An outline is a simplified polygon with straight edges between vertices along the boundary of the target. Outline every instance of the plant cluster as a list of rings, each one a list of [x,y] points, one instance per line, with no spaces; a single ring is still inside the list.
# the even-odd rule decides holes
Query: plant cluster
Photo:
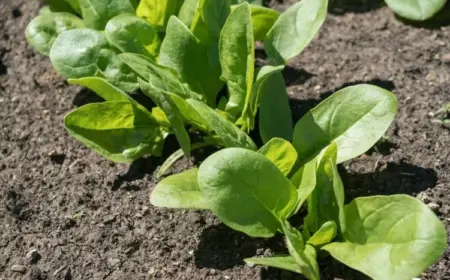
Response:
[[[417,276],[440,257],[447,247],[447,236],[444,226],[431,210],[419,200],[409,196],[403,195],[358,197],[346,205],[344,188],[336,165],[358,156],[368,150],[387,130],[397,111],[397,100],[392,93],[371,85],[359,85],[338,91],[309,112],[296,124],[292,143],[280,138],[273,138],[257,151],[238,148],[228,148],[211,155],[197,168],[167,177],[158,184],[150,195],[150,201],[155,206],[173,208],[204,209],[210,210],[225,224],[231,228],[253,237],[272,237],[278,232],[284,233],[288,254],[244,259],[248,263],[275,267],[299,273],[312,280],[321,279],[317,259],[330,255],[339,261],[377,280],[408,280]],[[306,205],[307,214],[300,228],[293,227],[288,220]]]
[[[396,113],[397,101],[393,94],[375,86],[361,85],[342,89],[324,101],[305,116],[294,126],[282,71],[289,60],[297,55],[311,42],[325,20],[329,0],[301,0],[281,14],[261,5],[260,1],[224,0],[54,0],[30,23],[26,31],[27,40],[41,53],[49,56],[54,68],[71,83],[87,87],[103,98],[106,102],[88,104],[68,113],[64,124],[72,136],[106,158],[118,162],[130,162],[146,155],[161,155],[164,143],[170,133],[175,135],[181,149],[168,158],[159,171],[159,176],[181,156],[190,154],[193,149],[209,145],[227,148],[210,156],[198,168],[165,178],[156,187],[151,195],[151,203],[161,207],[207,209],[213,211],[227,226],[255,237],[270,237],[279,232],[285,233],[289,255],[245,260],[250,263],[273,266],[301,273],[310,279],[319,279],[317,257],[326,252],[342,262],[376,279],[406,279],[416,276],[440,256],[446,245],[445,230],[435,215],[417,199],[401,195],[359,198],[344,206],[344,190],[336,166],[367,151],[386,132]],[[263,41],[269,64],[255,68],[255,44],[257,40]],[[297,213],[305,204],[308,213],[300,230],[291,226],[288,219]],[[257,128],[264,146],[259,149],[248,133]],[[140,93],[150,98],[153,105],[140,103]]]

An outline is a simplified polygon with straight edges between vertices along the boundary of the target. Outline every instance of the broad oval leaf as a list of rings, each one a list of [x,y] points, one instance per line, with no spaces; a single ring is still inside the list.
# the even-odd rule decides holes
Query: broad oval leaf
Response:
[[[172,15],[177,15],[184,0],[141,0],[138,7],[136,11],[137,16],[145,18],[148,21],[153,25],[160,29],[163,32],[169,19]]]
[[[317,166],[317,160],[316,158],[305,164],[300,168],[296,171],[294,173],[290,179],[291,181],[297,189],[298,195],[298,202],[296,207],[294,211],[291,215],[296,214],[301,208],[307,199],[315,189],[317,182],[316,178]]]
[[[122,90],[129,92],[136,90],[138,86],[136,76],[132,70],[124,63],[110,47],[103,33],[90,29],[74,29],[63,32],[59,35],[54,42],[50,52],[50,59],[57,72],[66,78],[77,78],[92,77],[96,76],[105,78],[114,85]]]
[[[211,128],[216,134],[215,136],[220,140],[220,144],[226,147],[237,147],[246,148],[252,150],[256,150],[256,146],[252,140],[247,134],[242,131],[234,124],[218,113],[203,102],[191,99],[186,100],[197,112],[203,118],[205,122],[205,126]]]
[[[143,19],[131,14],[122,14],[111,19],[107,24],[105,30],[105,34],[111,44],[113,45],[123,52],[135,53],[144,55],[155,59],[158,55],[161,42],[156,28]]]
[[[333,143],[324,151],[319,160],[316,173],[316,185],[313,191],[307,199],[308,213],[304,221],[304,227],[309,236],[310,235],[318,231],[323,224],[329,221],[333,221],[337,224],[339,233],[345,231],[344,195],[344,189],[343,184],[338,172],[336,163],[337,153],[337,146]]]
[[[184,1],[180,9],[178,16],[179,19],[185,26],[190,27],[192,24],[194,16],[195,16],[196,10],[198,6],[199,0],[184,0]]]
[[[175,208],[198,209],[209,209],[207,200],[204,199],[199,187],[197,179],[198,169],[194,168],[186,171],[182,173],[173,175],[166,178],[156,185],[150,196],[150,200],[151,204],[158,207]]]
[[[158,63],[169,68],[174,69],[177,73],[181,81],[188,84],[192,90],[204,96],[210,106],[215,107],[216,98],[217,94],[223,86],[223,82],[220,79],[220,66],[217,58],[213,54],[209,53],[210,49],[205,45],[199,43],[192,33],[180,20],[175,17],[171,17],[168,24],[166,32],[166,36],[162,44]]]
[[[83,20],[76,16],[72,14],[68,13],[48,13],[50,14],[41,15],[33,19],[28,25],[25,31],[25,35],[27,40],[30,44],[43,55],[49,55],[52,46],[54,42],[58,35],[67,30],[79,28],[83,28],[84,24]]]
[[[104,30],[105,27],[108,21],[118,15],[128,13],[135,14],[135,8],[132,1],[128,0],[79,0],[81,10],[84,21],[87,27],[98,30]]]
[[[377,86],[364,84],[345,88],[337,92],[322,102],[303,117],[296,125],[294,130],[293,145],[297,150],[303,163],[307,162],[318,154],[326,147],[332,143],[337,143],[338,151],[337,163],[341,163],[347,160],[357,157],[371,148],[384,134],[391,124],[397,112],[397,99],[392,93]]]
[[[280,138],[273,138],[257,151],[262,154],[278,167],[283,174],[287,176],[290,172],[297,160],[298,155],[295,149],[290,142]]]
[[[222,79],[227,83],[229,94],[229,99],[226,108],[227,112],[234,116],[240,116],[244,108],[247,97],[250,95],[254,77],[254,45],[253,32],[250,8],[248,3],[243,3],[236,7],[227,20],[220,35],[219,48],[219,56],[222,69]]]
[[[73,137],[104,157],[116,162],[130,162],[147,154],[161,155],[164,135],[159,126],[149,112],[142,108],[134,105],[128,101],[109,101],[111,102],[94,103],[83,106],[69,113],[65,118],[65,125],[67,130]]]
[[[279,65],[284,65],[292,58],[298,55],[313,39],[318,32],[325,20],[327,13],[328,0],[303,0],[291,6],[287,11],[283,12],[265,38],[264,43],[264,47],[269,57],[274,64]]]
[[[357,198],[344,208],[347,220],[347,228],[343,236],[345,241],[332,243],[322,248],[330,253],[333,257],[347,265],[366,274],[374,279],[393,280],[408,280],[416,277],[432,264],[438,260],[447,247],[447,235],[444,226],[432,211],[418,199],[404,195],[395,195],[391,196],[378,196]]]
[[[448,0],[385,0],[386,4],[397,14],[407,19],[421,21],[426,20],[432,17],[444,7],[447,1]]]
[[[220,151],[207,158],[201,165],[199,169],[198,178],[200,189],[209,204],[211,209],[220,220],[230,227],[254,237],[272,237],[281,227],[280,221],[289,215],[296,203],[296,191],[292,184],[284,176],[277,167],[261,154],[243,148],[229,148]]]
[[[259,90],[259,108],[260,106],[259,115],[259,127],[260,135],[264,143],[265,143],[275,136],[290,141],[293,136],[293,124],[289,98],[283,76],[281,72],[277,72],[271,75],[264,81]],[[303,154],[299,153],[299,155],[303,157]]]

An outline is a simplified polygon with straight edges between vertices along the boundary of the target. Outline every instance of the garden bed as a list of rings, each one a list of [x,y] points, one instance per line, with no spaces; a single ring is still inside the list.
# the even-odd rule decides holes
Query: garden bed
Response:
[[[295,279],[300,276],[288,272],[245,265],[242,258],[284,251],[282,236],[270,240],[252,239],[223,225],[210,213],[199,211],[175,211],[151,207],[147,196],[155,183],[154,172],[163,161],[155,157],[136,161],[132,165],[116,164],[100,157],[69,137],[63,126],[63,117],[69,110],[100,99],[92,93],[75,86],[69,86],[52,68],[49,60],[35,52],[25,41],[24,30],[28,22],[38,13],[39,1],[5,0],[0,3],[0,220],[0,279],[256,279]],[[284,72],[296,119],[339,88],[356,83],[371,83],[393,91],[399,99],[399,113],[385,140],[368,153],[341,166],[348,201],[359,195],[406,193],[417,196],[435,210],[450,233],[450,130],[430,122],[429,113],[437,110],[450,99],[450,27],[417,28],[398,21],[388,8],[375,6],[367,9],[349,9],[341,7],[338,14],[330,14],[318,37]],[[323,279],[367,279],[337,262],[326,261],[321,263]],[[450,279],[450,250],[420,279]],[[185,160],[176,164],[174,172],[179,172],[196,163]],[[282,9],[286,4],[273,1],[275,8]],[[39,255],[27,254],[35,248]]]

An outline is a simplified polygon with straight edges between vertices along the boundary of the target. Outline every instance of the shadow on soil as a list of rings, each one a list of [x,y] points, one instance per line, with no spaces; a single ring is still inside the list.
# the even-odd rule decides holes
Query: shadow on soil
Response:
[[[328,9],[330,13],[338,15],[348,13],[348,12],[353,13],[364,13],[372,11],[380,8],[385,5],[383,0],[331,0],[329,3],[329,9]]]

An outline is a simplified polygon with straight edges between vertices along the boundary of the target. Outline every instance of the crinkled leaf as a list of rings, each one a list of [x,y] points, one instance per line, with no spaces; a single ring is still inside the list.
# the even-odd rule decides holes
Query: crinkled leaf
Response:
[[[280,71],[268,77],[263,83],[260,88],[259,107],[260,105],[259,118],[259,128],[261,137],[264,143],[265,143],[275,136],[290,141],[293,135],[293,123],[289,100],[284,79]],[[304,156],[300,152],[299,155]]]
[[[139,107],[128,101],[111,101],[100,103],[94,103],[83,106],[69,113],[65,118],[65,125],[67,130],[73,137],[101,155],[113,161],[120,162],[130,162],[147,154],[160,155],[164,139],[164,135],[159,126],[149,112]]]
[[[107,101],[126,100],[130,101],[132,100],[129,95],[124,92],[110,83],[106,80],[102,78],[96,77],[85,77],[87,78],[72,79],[68,79],[68,84],[74,84],[83,86],[90,89],[96,93],[105,100]]]
[[[447,238],[446,231],[443,225],[433,212],[419,200],[405,195],[395,195],[391,196],[378,196],[357,198],[344,208],[347,221],[347,227],[344,233],[344,242],[337,242],[329,244],[322,248],[330,253],[333,257],[347,265],[366,274],[374,279],[393,280],[408,280],[418,276],[428,267],[439,259],[447,247]]]
[[[63,32],[56,38],[50,51],[50,58],[54,67],[60,74],[66,78],[80,78],[98,76],[106,79],[114,85],[122,90],[129,92],[136,90],[138,86],[136,76],[132,70],[124,63],[110,47],[103,33],[90,29],[75,29]]]
[[[322,225],[318,231],[314,233],[312,237],[307,241],[307,243],[312,245],[318,247],[325,245],[329,243],[336,237],[337,233],[337,224],[333,221],[328,221]]]
[[[100,30],[104,30],[105,27],[108,21],[116,16],[121,14],[128,13],[135,14],[135,8],[132,1],[128,0],[79,0],[81,10],[84,21],[87,27],[94,29]]]
[[[161,42],[157,29],[145,20],[131,14],[122,14],[111,19],[106,26],[105,30],[105,34],[111,44],[123,52],[127,52],[141,54],[155,59],[158,55]]]
[[[204,103],[193,99],[188,99],[187,102],[202,116],[206,123],[216,134],[215,136],[220,140],[220,144],[226,147],[239,147],[246,148],[252,150],[256,150],[256,146],[252,140],[247,134],[242,131],[234,124],[221,115]]]
[[[151,204],[158,207],[175,208],[200,209],[208,209],[208,201],[204,199],[197,181],[198,169],[194,168],[183,172],[183,173],[173,175],[166,178],[156,185],[150,196],[150,200]]]
[[[446,3],[446,0],[385,0],[386,4],[397,14],[405,18],[412,20],[416,20],[421,21],[426,20],[432,17],[444,7]]]
[[[141,0],[138,7],[136,11],[137,16],[145,18],[153,25],[157,27],[161,30],[164,30],[170,17],[173,15],[177,15],[183,2],[182,0]]]
[[[246,97],[244,108],[241,116],[238,120],[236,124],[241,125],[242,130],[248,132],[254,128],[255,124],[255,120],[260,101],[259,101],[262,90],[266,90],[271,85],[265,85],[265,83],[270,76],[282,71],[285,66],[279,66],[275,67],[271,66],[264,66],[258,71],[256,79],[251,89],[251,93],[248,95]],[[285,90],[282,91],[285,92]]]
[[[284,233],[286,237],[286,243],[289,253],[293,258],[301,273],[311,280],[320,280],[319,269],[317,261],[317,254],[314,247],[309,245],[305,245],[302,234],[296,229],[290,225],[288,221],[284,220],[286,221],[282,221],[282,228]]]
[[[208,46],[199,43],[192,33],[180,20],[175,17],[171,17],[168,24],[166,32],[166,36],[162,44],[158,63],[173,69],[177,72],[179,79],[188,84],[192,90],[204,96],[210,106],[215,107],[216,97],[219,90],[223,87],[223,83],[220,79],[220,66],[217,57],[210,53]]]
[[[184,125],[182,117],[176,106],[170,97],[169,97],[161,90],[155,87],[152,82],[148,83],[143,80],[139,78],[138,80],[141,88],[142,92],[149,97],[154,101],[156,105],[162,109],[166,115],[169,121],[174,132],[178,142],[181,148],[187,156],[190,154],[190,139],[187,131]]]
[[[314,233],[319,230],[323,224],[329,221],[335,221],[338,226],[338,230],[342,233],[345,229],[344,198],[344,191],[343,184],[338,172],[336,163],[337,151],[337,147],[333,142],[324,152],[317,167],[316,180],[316,185],[313,191],[307,200],[308,210],[308,214],[305,220],[305,227],[310,234]]]
[[[178,78],[175,72],[171,69],[157,64],[150,59],[144,56],[136,54],[127,53],[123,53],[118,56],[144,80],[148,81],[152,80],[153,86],[154,86],[161,90],[175,94],[183,98],[192,98],[201,100],[202,96],[192,91],[189,86],[181,82]]]
[[[275,165],[262,155],[256,152],[240,148],[229,148],[220,151],[207,158],[201,165],[199,169],[198,178],[200,189],[211,209],[220,220],[230,227],[254,237],[271,237],[281,228],[280,221],[288,216],[296,202],[296,191],[292,184],[284,176]]]
[[[219,54],[222,71],[222,79],[227,83],[229,94],[229,99],[226,108],[227,112],[234,116],[240,116],[243,110],[247,99],[251,92],[254,76],[254,42],[250,8],[248,3],[243,3],[236,7],[227,20],[220,35],[219,50]]]
[[[281,269],[290,271],[301,274],[303,273],[297,265],[294,258],[292,256],[288,255],[274,255],[276,256],[266,257],[247,258],[243,260],[249,264],[267,266]]]
[[[223,27],[230,13],[230,7],[231,3],[230,0],[199,0],[197,6],[190,28],[195,37],[199,39],[202,43],[207,45],[212,44],[216,46],[218,42],[222,27]]]
[[[319,30],[325,20],[327,13],[328,0],[302,0],[292,6],[284,12],[281,15],[267,34],[264,41],[264,47],[272,62],[277,65],[285,65],[287,61],[296,56],[311,42]]]
[[[265,37],[268,32],[272,27],[280,15],[277,11],[260,5],[250,4],[254,38],[256,40],[263,41]],[[232,11],[233,9],[237,6],[232,6]]]
[[[298,155],[295,149],[290,142],[280,138],[273,138],[257,151],[262,154],[278,167],[282,173],[286,176],[289,174],[292,168],[297,160]]]
[[[335,93],[317,106],[304,116],[296,125],[294,131],[293,144],[302,158],[302,163],[309,161],[318,154],[322,150],[333,142],[337,144],[338,148],[338,153],[337,164],[358,156],[370,149],[384,134],[389,127],[395,116],[397,111],[397,99],[392,93],[388,91],[373,85],[362,84],[345,88]]]
[[[28,42],[37,50],[41,53],[45,55],[49,55],[52,46],[54,42],[58,35],[67,30],[79,28],[84,28],[84,22],[78,17],[72,14],[68,13],[48,13],[50,14],[41,15],[33,19],[28,25],[25,31],[25,34]]]

